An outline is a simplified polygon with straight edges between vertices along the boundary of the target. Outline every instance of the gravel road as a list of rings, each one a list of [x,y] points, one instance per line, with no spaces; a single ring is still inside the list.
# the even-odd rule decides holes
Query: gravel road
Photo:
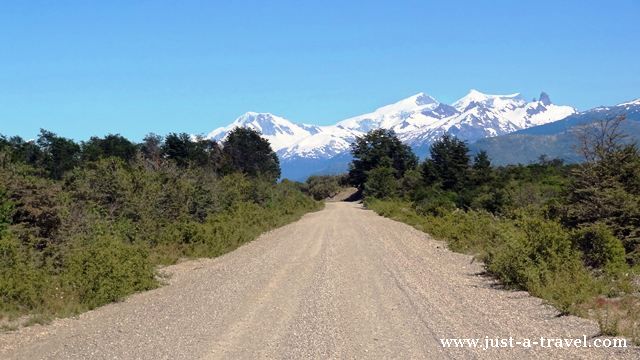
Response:
[[[570,316],[558,317],[554,310],[526,293],[500,290],[493,281],[481,275],[482,267],[468,256],[450,252],[441,243],[406,225],[380,217],[355,203],[328,203],[324,210],[306,215],[299,221],[270,232],[233,252],[219,258],[184,262],[164,269],[171,275],[166,286],[130,297],[121,303],[111,304],[71,319],[59,319],[48,325],[36,325],[0,335],[0,359],[210,359],[233,358],[253,359],[288,358],[419,358],[430,359],[453,358],[561,358],[640,358],[637,348],[617,349],[524,347],[480,349],[442,347],[440,338],[481,338],[514,338],[514,342],[529,338],[534,341],[544,338],[590,338],[598,332],[596,323]]]

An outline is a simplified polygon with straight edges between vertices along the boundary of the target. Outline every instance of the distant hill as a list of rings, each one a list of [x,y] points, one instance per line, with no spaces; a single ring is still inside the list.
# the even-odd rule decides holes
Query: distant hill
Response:
[[[562,120],[513,132],[509,134],[488,138],[481,139],[469,145],[473,153],[484,150],[488,153],[494,164],[498,165],[522,163],[527,164],[535,161],[542,155],[546,155],[551,158],[560,158],[570,163],[581,162],[581,157],[575,150],[577,143],[577,133],[582,126],[601,119],[609,119],[622,115],[626,115],[627,121],[623,123],[622,130],[629,135],[630,141],[640,141],[640,99],[610,107],[600,107],[579,113],[571,115]]]

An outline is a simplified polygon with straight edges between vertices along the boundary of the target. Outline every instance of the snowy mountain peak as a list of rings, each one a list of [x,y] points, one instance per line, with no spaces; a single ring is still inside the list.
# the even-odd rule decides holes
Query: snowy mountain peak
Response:
[[[214,140],[223,140],[229,132],[238,127],[251,128],[261,133],[263,137],[269,141],[274,151],[278,151],[306,137],[314,134],[319,131],[319,127],[314,125],[298,124],[279,116],[269,113],[247,112],[239,117],[228,126],[219,128],[208,134],[207,137]]]
[[[420,117],[420,114],[431,111],[437,108],[440,104],[436,99],[422,92],[396,102],[392,104],[381,107],[372,112],[347,119],[338,123],[337,126],[348,130],[365,133],[373,129],[380,128],[384,128],[393,129],[400,132],[410,126],[415,125],[416,117]]]
[[[270,113],[262,113],[249,111],[242,115],[237,118],[234,122],[236,125],[265,124],[279,122],[286,121],[286,119],[276,116]]]
[[[636,105],[640,105],[640,98],[627,102],[619,104],[618,106],[623,106]]]
[[[433,104],[437,104],[438,102],[437,100],[421,91],[420,93],[414,95],[402,101],[404,101],[413,102],[415,105],[420,106],[428,105]]]
[[[552,104],[552,103],[548,94],[543,91],[540,95],[539,100],[542,104],[547,106]]]
[[[479,105],[488,106],[500,106],[506,103],[521,104],[525,103],[524,99],[521,97],[520,93],[517,93],[505,95],[496,95],[486,94],[472,88],[467,95],[452,104],[453,106],[460,111],[465,111],[472,107]]]

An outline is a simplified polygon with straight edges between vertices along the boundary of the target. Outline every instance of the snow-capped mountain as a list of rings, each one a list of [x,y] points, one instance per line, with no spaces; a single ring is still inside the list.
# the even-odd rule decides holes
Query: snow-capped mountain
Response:
[[[298,124],[281,117],[268,113],[247,112],[238,118],[228,126],[216,129],[209,133],[206,137],[214,140],[221,140],[232,130],[237,127],[251,128],[261,133],[263,137],[269,141],[274,151],[278,152],[305,138],[317,133],[321,129],[317,126],[304,124]]]
[[[467,95],[450,105],[445,104],[424,93],[420,93],[386,106],[381,107],[369,113],[349,118],[330,126],[316,126],[296,123],[268,113],[246,113],[228,126],[214,130],[207,137],[217,140],[223,139],[229,131],[238,126],[248,127],[260,131],[278,154],[283,166],[283,175],[287,176],[287,168],[293,168],[303,162],[315,172],[323,172],[322,161],[326,162],[332,159],[339,159],[345,164],[332,164],[330,168],[343,170],[349,159],[349,148],[354,139],[373,129],[382,128],[394,130],[401,140],[416,149],[419,155],[423,155],[430,144],[445,133],[450,133],[464,140],[472,142],[483,138],[497,136],[559,120],[575,113],[575,109],[569,106],[554,105],[547,94],[543,92],[538,99],[528,102],[520,94],[502,95],[494,95],[484,94],[476,90],[471,90]]]
[[[436,119],[441,116],[432,112],[441,105],[437,100],[423,93],[419,93],[415,95],[390,105],[385,106],[377,109],[373,112],[344,120],[339,122],[336,126],[342,128],[365,133],[373,129],[380,128],[393,129],[397,134],[421,128],[433,122],[432,119]]]
[[[430,126],[418,129],[403,137],[405,141],[413,146],[419,147],[432,142],[447,132],[465,140],[472,142],[482,138],[497,136],[523,129],[544,124],[562,119],[576,112],[575,108],[568,106],[561,106],[553,104],[547,94],[542,92],[539,99],[528,102],[519,94],[501,95],[494,95],[484,94],[476,90],[471,90],[466,96],[453,103],[454,113],[450,116],[444,117],[439,121]]]
[[[575,149],[580,147],[577,134],[583,131],[584,127],[597,121],[616,118],[624,115],[626,120],[620,124],[620,130],[627,136],[629,141],[638,141],[640,137],[640,98],[612,106],[602,106],[571,115],[561,120],[538,126],[528,128],[500,136],[481,139],[470,145],[472,151],[476,152],[482,150],[488,153],[493,163],[501,165],[519,163],[525,164],[535,162],[542,155],[552,158],[562,159],[566,162],[571,163],[583,161],[583,157]]]

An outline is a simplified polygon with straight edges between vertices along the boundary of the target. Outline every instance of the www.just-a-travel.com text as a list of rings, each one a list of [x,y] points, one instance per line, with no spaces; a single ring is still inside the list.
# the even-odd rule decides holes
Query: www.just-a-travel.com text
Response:
[[[536,347],[543,348],[627,348],[627,340],[623,338],[600,338],[590,339],[584,334],[582,338],[549,338],[545,337],[533,338],[495,337],[486,336],[483,338],[439,338],[442,348],[477,348],[485,350],[494,349],[501,349],[521,347],[524,348],[532,348]]]

